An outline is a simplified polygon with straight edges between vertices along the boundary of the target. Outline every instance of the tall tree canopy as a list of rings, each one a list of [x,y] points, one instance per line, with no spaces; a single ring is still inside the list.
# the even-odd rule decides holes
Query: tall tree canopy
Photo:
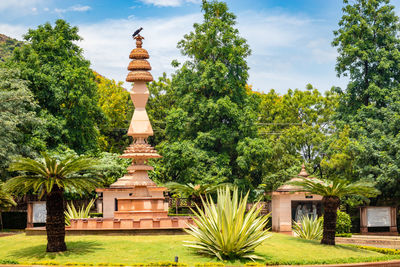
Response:
[[[45,145],[42,140],[45,125],[44,121],[37,117],[36,111],[37,105],[31,92],[28,87],[28,83],[20,78],[20,74],[18,70],[14,69],[10,69],[0,68],[0,179],[3,180],[9,175],[6,170],[13,157],[18,156],[30,156],[34,155],[36,150],[43,148]]]
[[[378,107],[386,106],[385,99],[394,88],[398,90],[400,79],[400,42],[398,35],[400,27],[398,18],[395,13],[394,6],[389,4],[390,0],[356,0],[354,1],[344,0],[343,16],[339,23],[339,29],[334,31],[335,37],[333,45],[338,48],[339,55],[337,59],[336,71],[339,76],[344,75],[350,77],[350,82],[347,87],[345,99],[343,98],[345,107],[351,110],[355,111],[362,105],[374,104]]]
[[[159,145],[160,153],[164,156],[161,169],[159,173],[159,180],[172,180],[182,183],[212,183],[225,181],[234,182],[244,187],[256,185],[261,181],[261,177],[248,175],[248,170],[252,165],[253,159],[243,155],[248,154],[245,150],[251,146],[259,153],[257,161],[262,162],[267,159],[269,148],[268,144],[259,145],[263,140],[257,138],[256,115],[246,92],[246,83],[248,76],[248,67],[245,59],[250,53],[250,49],[235,27],[235,15],[229,12],[226,4],[218,1],[203,1],[202,8],[204,15],[204,21],[199,24],[194,24],[194,31],[184,36],[183,40],[178,43],[181,52],[189,58],[173,76],[171,85],[173,89],[171,95],[175,101],[174,105],[166,117],[165,136],[166,140]],[[174,61],[175,66],[180,65]]]
[[[400,163],[399,159],[400,135],[399,127],[400,109],[400,41],[398,34],[400,29],[399,18],[395,15],[394,6],[390,5],[390,0],[360,0],[352,1],[344,0],[343,16],[339,23],[339,30],[335,31],[336,37],[332,44],[338,47],[339,55],[336,68],[338,75],[349,75],[350,81],[345,91],[339,90],[340,98],[337,120],[338,133],[331,138],[331,143],[327,150],[328,157],[324,160],[323,165],[334,168],[335,172],[352,180],[366,179],[376,182],[376,186],[383,193],[376,199],[382,203],[392,204],[400,199]],[[344,144],[340,149],[334,149],[340,143]]]
[[[106,78],[95,72],[96,77],[96,81],[98,88],[98,93],[99,97],[98,101],[98,105],[104,113],[106,120],[102,125],[99,125],[100,132],[99,141],[100,149],[107,152],[121,153],[125,147],[129,145],[129,139],[126,134],[131,118],[133,111],[133,107],[129,92],[122,87],[122,82],[118,82]]]
[[[90,150],[97,149],[97,138],[99,134],[97,124],[103,120],[103,115],[97,104],[97,89],[94,79],[94,75],[90,68],[90,62],[84,59],[81,48],[75,42],[82,39],[78,34],[78,27],[72,27],[63,20],[57,20],[54,27],[49,23],[40,26],[36,29],[30,29],[24,37],[27,42],[21,47],[14,51],[13,60],[20,69],[22,78],[29,81],[29,87],[42,110],[47,110],[46,119],[53,122],[54,127],[50,129],[51,134],[46,141],[48,149],[55,148],[60,144],[64,144],[80,153]]]

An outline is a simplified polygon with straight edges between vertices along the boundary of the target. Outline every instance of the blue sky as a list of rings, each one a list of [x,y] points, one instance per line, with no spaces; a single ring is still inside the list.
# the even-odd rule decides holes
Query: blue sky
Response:
[[[67,20],[71,25],[78,26],[83,40],[79,44],[84,50],[85,57],[92,61],[92,68],[107,77],[120,81],[125,79],[127,72],[126,68],[129,62],[128,55],[134,44],[130,36],[135,29],[143,26],[144,46],[150,53],[150,62],[153,68],[153,76],[158,77],[164,72],[171,74],[174,70],[170,64],[173,59],[184,60],[176,46],[177,42],[182,39],[183,35],[191,31],[194,22],[201,22],[202,18],[199,0],[72,0],[68,1],[52,0],[0,0],[0,32],[20,40],[28,28],[33,28],[48,21],[52,23],[59,18]],[[327,90],[332,86],[346,87],[347,79],[336,77],[335,70],[336,49],[331,46],[333,33],[341,16],[342,0],[233,0],[226,1],[231,11],[237,15],[237,26],[242,36],[246,38],[253,53],[248,59],[250,77],[248,82],[255,90],[266,92],[273,88],[282,94],[289,88],[304,89],[308,82],[323,91]],[[400,14],[400,0],[392,0],[398,15]]]

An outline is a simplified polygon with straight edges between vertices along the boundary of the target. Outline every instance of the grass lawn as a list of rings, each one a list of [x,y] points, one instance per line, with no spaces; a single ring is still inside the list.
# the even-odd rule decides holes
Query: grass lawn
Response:
[[[21,263],[53,262],[57,264],[76,263],[91,263],[95,264],[106,263],[120,263],[128,265],[134,263],[142,263],[164,261],[173,261],[175,256],[179,256],[179,262],[186,263],[192,266],[196,263],[218,262],[216,259],[199,255],[192,250],[183,246],[183,241],[192,239],[189,235],[167,236],[66,236],[68,251],[63,253],[46,253],[46,236],[25,236],[25,234],[19,234],[0,238],[0,260],[15,260]],[[264,263],[273,264],[304,264],[357,262],[396,259],[400,259],[400,255],[394,256],[386,255],[371,251],[361,250],[354,247],[342,245],[332,246],[320,245],[319,242],[303,240],[282,234],[274,234],[255,250],[257,254],[266,257]],[[242,265],[246,262],[235,261],[233,262],[225,262],[226,265]]]

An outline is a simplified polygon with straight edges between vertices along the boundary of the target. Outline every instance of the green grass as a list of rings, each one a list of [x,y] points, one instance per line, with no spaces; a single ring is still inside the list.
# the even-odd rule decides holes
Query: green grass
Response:
[[[183,241],[192,239],[188,235],[168,236],[66,236],[68,251],[63,253],[46,253],[46,236],[27,236],[23,234],[0,238],[0,260],[17,261],[24,264],[43,262],[52,262],[57,264],[76,263],[96,264],[103,263],[120,263],[125,264],[168,261],[173,261],[175,256],[179,256],[179,262],[186,263],[192,266],[196,263],[219,262],[215,259],[199,255],[192,250],[183,246]],[[312,264],[380,261],[394,259],[400,259],[400,255],[385,255],[375,251],[363,250],[355,247],[343,245],[331,246],[321,245],[317,242],[304,240],[281,234],[274,234],[257,249],[256,254],[266,257],[264,263],[273,264]],[[242,265],[246,262],[235,261],[233,262],[225,262],[226,265]]]

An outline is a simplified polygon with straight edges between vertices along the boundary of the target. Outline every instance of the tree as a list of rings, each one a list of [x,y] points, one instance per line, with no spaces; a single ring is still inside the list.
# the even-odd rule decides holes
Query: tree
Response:
[[[378,195],[379,191],[375,189],[373,184],[363,181],[353,183],[343,180],[336,179],[332,181],[326,180],[309,179],[302,177],[302,181],[291,181],[289,184],[301,187],[300,192],[306,192],[322,196],[322,205],[324,212],[323,237],[320,244],[335,245],[335,238],[337,215],[337,211],[340,204],[340,199],[345,196],[356,195],[366,197],[372,197]]]
[[[42,140],[46,126],[44,120],[38,117],[36,111],[37,105],[31,92],[28,87],[28,82],[21,79],[19,70],[14,69],[0,68],[0,179],[4,180],[8,177],[7,168],[13,157],[18,156],[34,156],[36,150],[46,147]]]
[[[98,95],[93,73],[90,67],[90,62],[83,58],[82,50],[75,42],[82,39],[78,34],[78,27],[72,27],[63,20],[57,20],[54,27],[49,23],[40,26],[36,29],[30,29],[24,37],[27,42],[21,47],[15,49],[13,57],[9,64],[13,64],[21,70],[21,77],[29,82],[29,87],[42,110],[47,112],[46,119],[52,122],[53,127],[49,129],[51,133],[46,140],[47,149],[56,148],[59,144],[64,144],[79,153],[97,149],[98,126],[102,123],[104,117],[98,105]]]
[[[157,147],[163,156],[160,177],[156,180],[165,181],[174,180],[180,183],[220,183],[225,181],[239,184],[244,188],[254,186],[251,181],[246,180],[238,164],[238,143],[246,138],[255,139],[254,143],[262,140],[257,138],[255,106],[251,105],[246,90],[246,83],[248,76],[248,68],[245,58],[250,54],[250,50],[245,40],[239,36],[238,30],[234,28],[235,23],[235,15],[229,12],[226,4],[216,1],[203,1],[202,8],[204,15],[204,21],[200,24],[194,24],[194,31],[184,36],[183,40],[178,43],[181,53],[189,58],[172,77],[171,87],[173,88],[170,95],[175,101],[165,120],[165,140]],[[180,65],[174,61],[175,66]]]
[[[64,194],[64,190],[73,190],[79,192],[86,192],[94,189],[99,182],[97,176],[92,173],[87,172],[93,169],[97,163],[95,159],[86,157],[77,157],[71,156],[59,161],[54,157],[49,157],[46,153],[42,153],[42,158],[38,160],[34,160],[29,158],[19,158],[9,166],[10,171],[21,172],[19,175],[7,181],[5,185],[6,189],[17,194],[24,194],[30,192],[38,193],[40,198],[46,196],[46,204],[47,216],[46,218],[47,246],[46,252],[58,252],[67,250],[65,242]]]
[[[264,137],[264,142],[272,144],[269,153],[269,161],[257,164],[263,168],[252,168],[255,170],[263,170],[262,180],[259,187],[268,192],[276,190],[280,185],[298,173],[297,167],[305,162],[312,166],[318,166],[325,153],[324,143],[334,130],[333,123],[333,118],[338,102],[338,95],[332,91],[328,91],[324,94],[309,84],[305,90],[293,90],[289,89],[286,93],[281,95],[271,89],[268,93],[257,94],[261,100],[259,106],[258,115],[259,119],[258,128],[260,135]],[[256,155],[254,150],[248,155]]]
[[[374,104],[378,107],[383,107],[387,105],[386,97],[393,90],[399,90],[400,74],[400,41],[398,37],[398,33],[400,28],[399,19],[395,13],[394,6],[389,4],[390,0],[356,0],[354,1],[344,0],[343,16],[339,23],[339,29],[334,32],[335,38],[332,44],[338,48],[339,55],[337,59],[336,69],[338,76],[349,76],[350,81],[342,101],[342,108],[353,114],[362,105]]]
[[[336,122],[337,132],[343,132],[348,140],[340,138],[341,134],[336,135],[339,139],[331,138],[329,147],[334,149],[336,143],[345,141],[346,149],[339,149],[337,153],[333,150],[329,149],[325,162],[327,166],[332,165],[350,168],[345,175],[353,181],[363,179],[375,182],[377,187],[382,193],[378,198],[372,201],[382,204],[398,204],[400,173],[399,150],[400,139],[398,123],[400,114],[400,40],[398,34],[400,27],[399,20],[389,0],[357,0],[352,2],[345,0],[344,14],[339,23],[339,29],[334,32],[336,37],[332,44],[338,48],[339,55],[336,66],[337,74],[349,76],[350,81],[345,91],[338,89],[340,101],[336,116]],[[337,169],[333,168],[334,175],[341,176],[344,172],[343,168]]]
[[[3,230],[2,213],[2,211],[8,210],[11,207],[16,205],[16,204],[11,194],[4,189],[3,183],[0,183],[0,230]]]
[[[122,82],[117,82],[108,79],[95,72],[96,77],[97,89],[99,97],[98,101],[98,105],[104,113],[106,121],[101,125],[99,125],[100,132],[99,141],[101,150],[116,153],[121,153],[126,146],[128,146],[130,141],[126,133],[133,112],[133,108],[129,92],[122,87]]]

